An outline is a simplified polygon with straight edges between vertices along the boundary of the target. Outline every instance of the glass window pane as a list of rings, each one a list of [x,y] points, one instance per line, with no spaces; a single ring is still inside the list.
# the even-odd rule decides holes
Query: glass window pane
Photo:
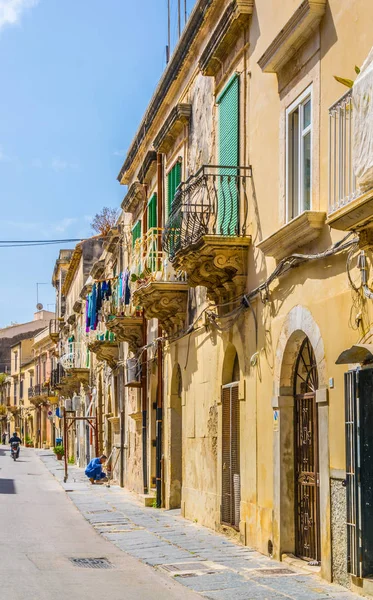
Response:
[[[309,210],[311,206],[311,134],[310,132],[305,136],[303,138],[303,210]]]
[[[304,129],[308,127],[311,123],[311,99],[310,99],[304,104],[303,109],[303,127]]]
[[[290,115],[289,120],[290,139],[289,140],[289,219],[296,217],[299,213],[299,192],[298,194],[299,186],[299,110],[297,109]]]

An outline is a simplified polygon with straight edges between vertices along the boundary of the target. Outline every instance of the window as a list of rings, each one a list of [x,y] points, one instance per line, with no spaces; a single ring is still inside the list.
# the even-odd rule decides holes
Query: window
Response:
[[[136,241],[141,237],[141,222],[142,221],[138,220],[132,229],[132,246],[134,249]]]
[[[157,195],[155,192],[151,197],[148,203],[148,230],[152,229],[157,227]]]
[[[170,215],[172,207],[175,197],[177,189],[181,182],[181,162],[182,161],[178,160],[169,172],[167,176],[167,200],[168,216]]]
[[[24,383],[24,379],[21,379],[20,384],[20,399],[23,399]]]
[[[18,404],[17,403],[17,398],[18,386],[17,382],[14,382],[14,405]]]
[[[311,163],[312,155],[311,144],[312,140],[311,136],[312,120],[312,92],[310,87],[286,110],[286,180],[287,202],[287,221],[291,220],[299,215],[303,212],[311,209]]]
[[[46,378],[46,360],[44,360],[42,364],[43,366],[43,382],[45,382]]]
[[[16,351],[14,354],[14,370],[17,371],[18,367],[18,354]]]

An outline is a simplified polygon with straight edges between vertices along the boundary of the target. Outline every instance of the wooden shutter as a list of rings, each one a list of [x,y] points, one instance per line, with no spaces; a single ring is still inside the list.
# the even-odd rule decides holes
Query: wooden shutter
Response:
[[[239,77],[235,74],[229,82],[220,95],[217,100],[219,107],[219,127],[218,148],[219,164],[223,167],[238,167],[239,163]],[[218,196],[218,233],[225,235],[237,235],[239,231],[239,201],[237,185],[235,178],[237,174],[237,169],[222,169],[220,174],[225,176],[219,181]],[[227,175],[233,175],[232,179],[228,179]]]
[[[221,517],[222,522],[229,524],[231,523],[231,488],[230,465],[230,387],[223,387],[222,390],[222,494]]]
[[[141,236],[141,223],[139,219],[132,229],[132,247],[134,247],[137,239],[139,239]]]
[[[238,528],[240,520],[240,504],[241,498],[240,487],[240,408],[238,388],[238,383],[223,386],[222,391],[222,494],[221,517],[222,522]]]
[[[152,229],[157,227],[157,195],[155,192],[151,197],[148,203],[148,230]]]
[[[181,182],[181,163],[182,162],[178,161],[169,172],[167,178],[167,196],[168,216],[169,216],[172,208],[172,204],[174,199],[177,188]]]

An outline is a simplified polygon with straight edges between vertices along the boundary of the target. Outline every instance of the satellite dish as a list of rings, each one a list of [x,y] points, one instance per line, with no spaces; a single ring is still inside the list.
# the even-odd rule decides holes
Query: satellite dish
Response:
[[[36,306],[37,310],[39,311],[43,309],[43,305],[42,303],[38,303]]]

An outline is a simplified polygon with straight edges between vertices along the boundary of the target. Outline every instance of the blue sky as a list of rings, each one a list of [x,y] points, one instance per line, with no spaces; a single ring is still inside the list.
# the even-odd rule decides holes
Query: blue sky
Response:
[[[143,0],[139,15],[139,3],[127,0],[0,0],[0,72],[1,82],[0,107],[0,240],[59,239],[91,235],[90,223],[93,215],[104,206],[119,207],[125,191],[116,179],[128,147],[159,78],[165,68],[165,45],[167,41],[166,0]],[[39,287],[39,299],[48,310],[53,310],[54,292],[50,282],[59,246],[29,248],[0,248],[0,266],[2,277],[0,300],[0,328],[10,323],[31,320],[36,306],[36,283],[49,283]],[[176,34],[176,0],[172,0],[172,34]],[[189,13],[195,0],[188,0]]]

